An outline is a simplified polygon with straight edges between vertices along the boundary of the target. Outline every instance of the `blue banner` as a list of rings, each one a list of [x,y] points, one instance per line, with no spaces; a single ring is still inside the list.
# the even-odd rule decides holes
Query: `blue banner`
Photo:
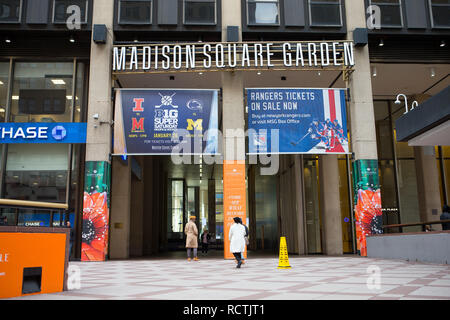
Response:
[[[341,89],[280,89],[248,89],[247,102],[248,106],[249,138],[249,154],[255,154],[337,154],[349,153],[347,129],[345,90]]]
[[[86,143],[87,123],[0,123],[0,144],[55,144],[59,143],[66,144],[82,144]]]
[[[196,90],[164,89],[158,90],[150,89],[148,90],[119,90],[117,95],[116,104],[114,142],[114,154],[118,155],[161,154],[171,154],[175,149],[184,154],[216,154],[218,150],[217,132],[218,128],[218,90]]]

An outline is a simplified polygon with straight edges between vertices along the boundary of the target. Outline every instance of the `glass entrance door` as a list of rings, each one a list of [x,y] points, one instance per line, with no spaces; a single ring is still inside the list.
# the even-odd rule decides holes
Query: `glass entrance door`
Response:
[[[304,183],[305,202],[304,207],[305,211],[307,251],[308,254],[318,254],[322,253],[321,229],[321,223],[319,201],[319,193],[320,189],[319,176],[319,162],[317,156],[305,156],[303,159]]]

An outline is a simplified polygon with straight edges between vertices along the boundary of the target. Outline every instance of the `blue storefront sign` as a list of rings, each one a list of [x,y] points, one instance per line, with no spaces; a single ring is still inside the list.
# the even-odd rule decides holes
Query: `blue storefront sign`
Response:
[[[170,154],[175,151],[184,154],[216,154],[218,150],[218,140],[217,136],[218,124],[218,90],[213,90],[151,89],[147,90],[119,90],[116,102],[115,129],[114,138],[114,155]]]
[[[248,89],[247,99],[249,114],[248,118],[249,126],[249,154],[344,154],[349,153],[345,93],[345,89],[275,89]]]
[[[0,143],[5,144],[55,144],[59,143],[66,144],[82,144],[86,143],[87,123],[0,123]]]

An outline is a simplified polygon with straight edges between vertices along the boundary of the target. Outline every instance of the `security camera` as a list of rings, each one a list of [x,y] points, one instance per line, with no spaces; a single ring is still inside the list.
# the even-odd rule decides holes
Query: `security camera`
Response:
[[[97,113],[98,114],[94,114],[93,117],[94,120],[98,120],[99,118],[99,114]]]

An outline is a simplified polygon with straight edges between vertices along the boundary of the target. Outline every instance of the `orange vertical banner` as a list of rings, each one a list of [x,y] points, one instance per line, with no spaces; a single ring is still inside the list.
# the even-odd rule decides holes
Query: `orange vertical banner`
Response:
[[[246,222],[246,180],[245,161],[225,161],[223,167],[224,207],[224,259],[234,259],[233,255],[230,251],[230,246],[229,231],[232,224],[234,223],[233,218],[236,217],[240,217],[245,224]],[[246,257],[246,252],[244,254]]]

